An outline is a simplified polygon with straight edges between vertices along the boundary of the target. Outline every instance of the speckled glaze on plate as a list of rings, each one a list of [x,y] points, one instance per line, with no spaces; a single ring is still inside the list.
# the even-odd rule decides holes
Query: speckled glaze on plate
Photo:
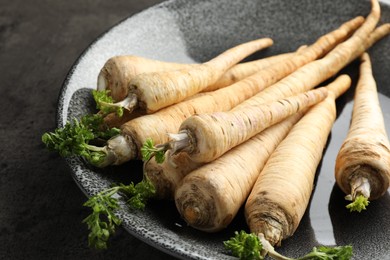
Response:
[[[244,0],[240,1],[226,0],[202,0],[196,1],[174,0],[165,2],[128,18],[104,34],[91,45],[76,62],[65,81],[58,103],[58,127],[63,126],[67,120],[94,111],[94,104],[90,92],[95,87],[98,73],[107,59],[115,55],[132,54],[166,61],[185,62],[200,62],[205,61],[234,45],[260,37],[270,37],[274,39],[275,45],[251,57],[256,58],[294,50],[300,45],[312,43],[316,38],[336,28],[342,23],[358,15],[366,16],[371,8],[368,0]],[[331,245],[353,244],[354,248],[354,259],[390,259],[390,197],[388,192],[383,198],[371,203],[368,210],[360,214],[351,214],[346,210],[343,195],[334,183],[333,171],[335,157],[348,128],[351,110],[351,97],[354,92],[350,91],[338,100],[339,115],[333,129],[322,161],[319,167],[312,199],[309,207],[299,227],[294,236],[284,241],[278,251],[292,257],[296,257],[309,251],[312,247],[320,244]],[[123,225],[130,233],[151,245],[179,258],[188,259],[232,259],[223,247],[222,242],[232,236],[234,231],[247,228],[241,210],[227,230],[214,234],[207,234],[188,227],[180,218],[172,201],[152,202],[145,211],[131,211],[124,204],[118,215],[123,221]],[[105,169],[95,169],[79,158],[69,158],[68,162],[75,181],[88,196],[108,187],[113,182],[122,182],[139,181],[141,177],[141,166],[139,162],[130,162],[118,167],[109,167]],[[390,40],[388,36],[369,50],[372,58],[375,77],[380,91],[380,98],[387,126],[390,131],[390,75]],[[381,2],[382,12],[382,22],[390,22],[390,6],[387,0]],[[356,80],[357,72],[357,62],[348,66],[343,72],[348,73]]]

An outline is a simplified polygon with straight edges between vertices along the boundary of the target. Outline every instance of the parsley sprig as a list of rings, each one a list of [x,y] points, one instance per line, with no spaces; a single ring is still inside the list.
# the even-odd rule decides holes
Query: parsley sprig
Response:
[[[54,129],[54,132],[47,132],[42,135],[42,141],[49,150],[57,151],[61,156],[66,157],[76,155],[84,157],[89,162],[94,165],[101,165],[106,158],[107,154],[106,148],[97,146],[90,144],[94,140],[107,140],[113,136],[119,134],[120,130],[116,128],[110,128],[104,127],[102,115],[95,114],[93,115],[85,115],[79,120],[75,119],[71,122],[67,122],[63,128]]]
[[[89,246],[99,249],[106,249],[110,235],[114,234],[117,226],[121,225],[121,220],[115,215],[115,211],[120,208],[119,199],[115,194],[119,195],[126,199],[126,203],[130,208],[143,210],[145,208],[145,204],[148,199],[154,196],[155,192],[154,186],[146,179],[136,184],[132,182],[128,185],[120,184],[102,191],[88,199],[83,205],[92,209],[92,213],[82,221],[86,223],[90,232],[88,236],[88,240]]]
[[[263,260],[265,254],[268,254],[271,258],[281,260],[347,260],[351,259],[352,255],[352,246],[344,246],[328,247],[322,246],[318,247],[314,247],[312,251],[304,256],[296,259],[283,256],[276,252],[270,243],[263,238],[260,238],[253,233],[249,234],[244,231],[237,232],[236,230],[235,236],[224,242],[225,248],[229,250],[233,255],[243,260]]]
[[[116,113],[119,117],[123,116],[123,112],[126,107],[127,103],[127,98],[123,101],[114,103],[114,101],[110,95],[109,96],[110,90],[92,90],[92,95],[96,103],[96,108],[99,109],[102,114],[106,115],[112,113]]]
[[[242,230],[239,232],[235,231],[235,236],[228,241],[224,241],[224,245],[226,249],[230,250],[234,256],[241,258],[239,259],[247,260],[254,259],[252,260],[259,259],[264,259],[260,254],[263,248],[258,236],[252,234],[248,234]]]
[[[366,208],[369,204],[369,200],[364,196],[363,195],[359,195],[352,201],[354,202],[349,203],[346,207],[347,208],[352,212],[354,211],[361,212],[362,210],[366,210]],[[346,197],[347,200],[351,200],[353,199],[349,199],[349,197],[347,196]]]
[[[147,163],[150,159],[154,157],[157,163],[163,163],[165,159],[165,154],[168,149],[170,149],[169,143],[164,144],[155,146],[153,140],[149,138],[144,142],[144,143],[141,149],[142,160]]]

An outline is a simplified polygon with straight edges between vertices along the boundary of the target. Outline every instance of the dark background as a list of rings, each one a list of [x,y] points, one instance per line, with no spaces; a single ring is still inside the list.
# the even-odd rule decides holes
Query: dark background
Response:
[[[74,182],[65,161],[57,155],[46,150],[41,142],[41,137],[44,132],[51,131],[56,127],[55,116],[58,96],[65,77],[75,61],[90,44],[103,33],[122,20],[144,9],[162,1],[160,0],[118,0],[114,1],[90,0],[63,1],[44,0],[32,1],[16,0],[10,1],[0,0],[0,82],[1,86],[0,105],[0,259],[130,259],[170,259],[173,258],[147,245],[133,237],[120,227],[112,239],[109,250],[100,252],[89,248],[87,241],[88,231],[82,221],[89,213],[88,209],[83,207],[86,197]]]

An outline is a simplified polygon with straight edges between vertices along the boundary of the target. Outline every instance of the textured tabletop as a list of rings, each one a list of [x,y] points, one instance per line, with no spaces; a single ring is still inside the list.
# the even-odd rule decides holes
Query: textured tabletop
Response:
[[[120,228],[112,240],[109,250],[100,252],[89,249],[87,241],[88,229],[81,222],[90,212],[82,206],[86,198],[74,181],[64,160],[55,154],[47,152],[40,140],[42,133],[55,129],[55,115],[58,96],[63,82],[68,72],[81,53],[100,35],[120,21],[161,1],[157,0],[136,1],[132,0],[106,1],[49,1],[45,0],[31,1],[10,1],[0,0],[0,72],[1,83],[0,108],[2,112],[0,118],[0,259],[166,259],[172,258],[135,238]]]

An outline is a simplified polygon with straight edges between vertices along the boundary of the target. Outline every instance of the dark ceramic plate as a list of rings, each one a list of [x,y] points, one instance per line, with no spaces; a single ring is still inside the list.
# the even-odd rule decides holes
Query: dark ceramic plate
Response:
[[[68,76],[59,99],[58,114],[58,126],[62,127],[67,120],[93,111],[94,105],[89,91],[95,87],[98,73],[106,60],[114,55],[133,54],[166,61],[185,62],[202,62],[239,43],[261,37],[271,37],[275,40],[275,45],[251,58],[257,58],[283,52],[293,51],[300,45],[311,43],[320,36],[336,28],[342,23],[358,15],[366,16],[370,9],[369,0],[244,0],[240,1],[224,0],[202,0],[198,1],[172,0],[148,9],[125,20],[104,34],[91,45],[77,61]],[[345,208],[346,203],[341,192],[335,185],[333,174],[335,156],[346,133],[351,112],[351,104],[352,90],[338,100],[339,115],[330,136],[328,145],[319,169],[311,204],[294,236],[284,241],[279,251],[292,257],[302,255],[318,244],[331,245],[341,245],[350,244],[354,246],[355,259],[389,259],[390,251],[390,197],[388,193],[380,199],[371,203],[368,210],[359,214],[351,214]],[[144,212],[133,212],[124,207],[118,213],[123,222],[123,226],[132,234],[145,242],[179,258],[200,259],[230,259],[221,242],[232,236],[234,230],[247,229],[241,210],[230,226],[224,231],[214,234],[206,234],[186,226],[176,211],[173,202],[151,202]],[[141,177],[140,162],[133,162],[117,167],[110,167],[103,170],[94,169],[78,158],[67,159],[75,181],[87,195],[93,194],[115,182],[139,181]],[[369,49],[372,59],[387,127],[390,131],[390,73],[390,38],[389,36]],[[382,22],[390,22],[390,7],[388,2],[382,2]],[[356,81],[357,67],[356,62],[348,66],[343,72],[349,73]]]

